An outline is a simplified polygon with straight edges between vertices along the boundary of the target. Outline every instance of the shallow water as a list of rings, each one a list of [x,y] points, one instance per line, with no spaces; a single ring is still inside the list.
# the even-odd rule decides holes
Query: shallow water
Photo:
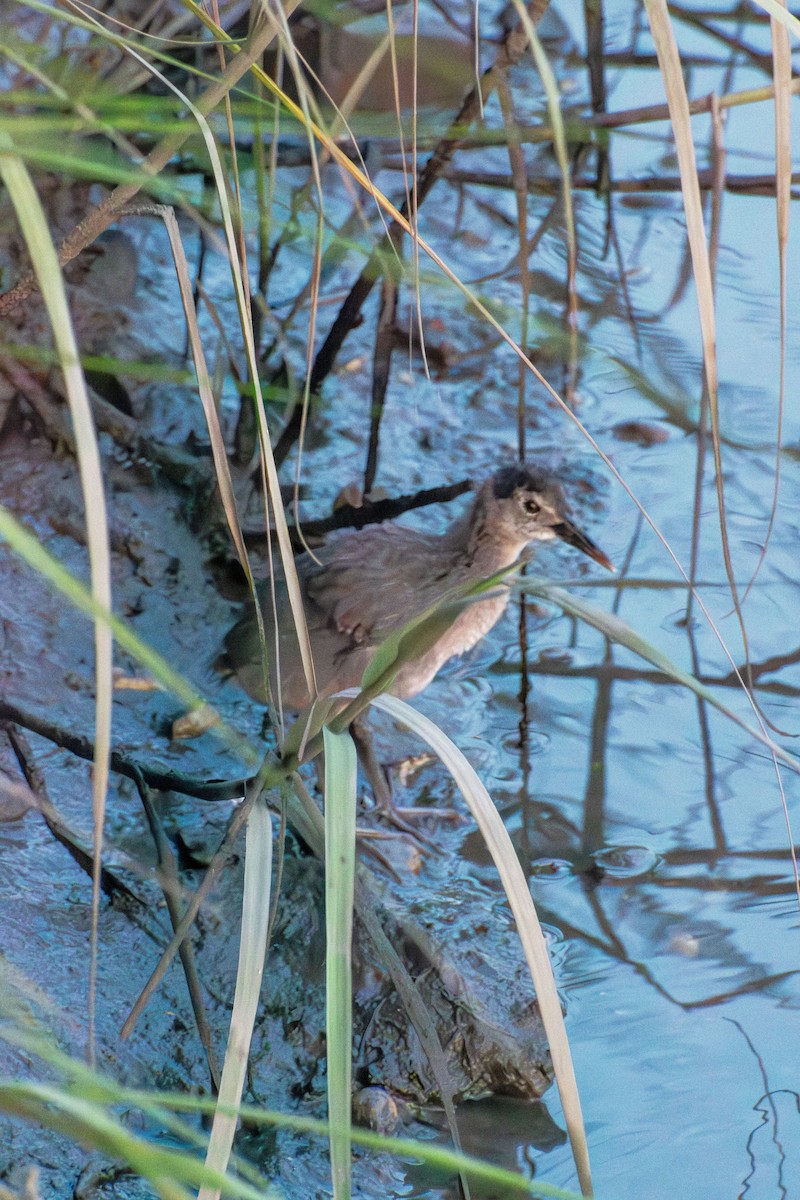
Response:
[[[797,1083],[798,909],[780,788],[765,747],[625,650],[609,648],[599,634],[538,605],[529,616],[527,721],[521,731],[521,657],[513,611],[467,659],[451,665],[418,702],[465,750],[505,816],[551,939],[587,1127],[598,1196],[793,1196],[800,1185]],[[626,316],[613,254],[601,259],[606,205],[586,190],[576,195],[583,344],[576,411],[646,508],[685,568],[689,563],[701,366],[694,288],[681,282],[686,251],[679,197],[674,193],[614,200],[614,220],[636,320],[634,333]],[[724,197],[718,276],[718,339],[725,495],[734,575],[745,586],[759,560],[771,508],[777,414],[778,322],[774,199],[728,195]],[[398,352],[383,428],[379,483],[390,495],[482,473],[515,452],[517,360],[493,341],[454,291],[429,289],[424,303],[429,339],[445,343],[450,367],[431,381]],[[550,548],[537,556],[536,571],[580,585],[580,595],[618,614],[684,670],[692,669],[692,634],[700,672],[726,704],[752,724],[753,712],[728,677],[732,666],[701,614],[686,628],[686,593],[664,548],[576,431],[533,384],[528,395],[528,451],[565,466],[581,521],[633,583],[617,590],[568,550]],[[252,705],[206,670],[229,614],[185,533],[157,498],[145,512],[117,469],[116,517],[125,529],[136,522],[148,556],[134,568],[117,566],[117,586],[137,626],[253,733],[260,722]],[[744,608],[751,662],[758,665],[756,698],[771,722],[797,734],[800,469],[798,316],[790,306],[780,503],[767,555]],[[67,962],[85,944],[88,885],[29,817],[25,837],[10,828],[3,841],[15,864],[0,886],[9,955],[24,960],[32,945]],[[78,669],[75,697],[48,698],[90,727],[89,636],[4,556],[5,685],[22,702],[41,700],[48,678]],[[341,485],[362,472],[375,303],[340,357],[352,367],[329,378],[304,464],[309,516],[324,512]],[[421,215],[423,232],[468,281],[491,273],[515,257],[515,230],[485,208],[514,219],[510,191],[441,184]],[[465,1145],[563,1187],[576,1183],[554,1088],[530,1111],[498,1100],[463,1111]],[[188,1086],[203,1080],[192,1036],[172,1014],[186,1008],[177,982],[117,1064],[130,1078],[151,1079],[171,1045],[163,1081]],[[189,770],[224,775],[232,762],[208,737],[196,745],[166,745],[162,727],[175,708],[166,698],[118,699],[118,736]],[[446,851],[396,891],[413,905],[427,889],[441,915],[459,887],[495,887],[495,872],[469,825],[442,836]],[[100,1017],[109,1047],[155,953],[156,934],[112,914],[105,927],[109,990]],[[745,660],[724,574],[710,458],[703,491],[699,590],[737,665]],[[161,235],[141,223],[139,310],[150,326],[150,348],[168,357],[183,337],[169,324],[175,286],[163,270]],[[536,290],[530,341],[537,348],[562,311],[563,235],[556,222],[531,260]],[[771,171],[772,113],[767,104],[730,110],[726,132],[731,172]],[[212,1015],[225,1027],[236,900],[220,894],[203,927],[204,966],[215,992]],[[674,171],[665,125],[611,135],[615,178]],[[35,513],[36,471],[54,487],[46,454],[20,465],[19,447],[9,448],[2,501]],[[608,68],[610,110],[663,101],[656,70]],[[282,1023],[270,1012],[255,1052],[271,1098],[291,1102],[292,1050],[268,1059]],[[280,1170],[289,1194],[306,1195],[325,1185],[325,1163],[286,1137]],[[53,787],[74,821],[88,825],[84,773],[41,748]],[[360,1167],[361,1194],[437,1195],[426,1176],[382,1163],[379,1177]],[[164,387],[146,397],[151,428],[176,439],[199,419]],[[123,786],[111,802],[111,842],[141,856],[147,841]],[[480,285],[517,331],[518,271]],[[608,15],[607,48],[628,49],[633,9],[620,1]],[[454,790],[436,766],[424,769],[413,794],[451,804]],[[614,435],[621,422],[656,424],[669,438],[646,447]],[[454,169],[508,172],[503,152],[458,154]],[[583,72],[554,57],[569,103],[578,103],[585,87]],[[560,389],[564,357],[555,338],[535,359]],[[293,249],[276,291],[291,294],[303,281],[304,256]],[[692,95],[723,85],[725,65],[692,70]],[[735,91],[766,83],[754,67],[736,65],[724,86]],[[681,25],[680,44],[687,51],[724,54],[716,43]],[[362,262],[355,254],[328,284],[339,297]],[[414,747],[407,735],[382,730],[388,758]],[[83,554],[56,530],[50,545],[79,567]],[[20,644],[36,645],[36,622],[49,632],[31,661],[20,669]],[[789,816],[795,819],[799,782],[781,770]],[[119,989],[119,963],[133,957],[143,976]],[[78,984],[68,972],[52,990],[67,1008]],[[224,267],[211,255],[206,286],[224,291]],[[448,518],[437,508],[414,519],[436,529]],[[709,122],[694,119],[701,166]],[[303,328],[287,335],[301,371]],[[347,213],[346,197],[328,168],[334,204]],[[552,201],[530,200],[531,227]],[[800,262],[796,219],[787,261]],[[576,13],[557,8],[581,43]],[[552,160],[540,151],[533,167],[553,174]],[[384,171],[378,182],[397,192],[398,178]],[[45,885],[53,888],[45,921],[40,900]],[[286,190],[302,176],[286,171],[278,184]],[[539,89],[530,85],[524,105],[538,106]]]

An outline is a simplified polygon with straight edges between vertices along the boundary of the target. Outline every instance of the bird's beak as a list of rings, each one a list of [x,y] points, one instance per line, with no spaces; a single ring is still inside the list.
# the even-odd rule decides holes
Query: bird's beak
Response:
[[[566,543],[578,549],[613,573],[616,569],[604,552],[585,534],[574,525],[571,520],[565,517],[558,523],[552,526],[553,532]]]

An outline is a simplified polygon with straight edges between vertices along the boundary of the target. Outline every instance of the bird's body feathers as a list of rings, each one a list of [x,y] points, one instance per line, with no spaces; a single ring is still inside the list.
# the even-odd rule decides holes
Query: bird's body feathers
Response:
[[[560,537],[609,567],[608,559],[570,522],[558,482],[535,468],[509,467],[495,474],[480,488],[468,512],[438,537],[392,523],[332,534],[320,550],[299,556],[297,564],[313,655],[317,693],[323,695],[358,685],[375,651],[385,638],[464,585],[475,584],[512,565],[529,542]],[[508,604],[508,588],[500,584],[488,597],[466,606],[428,652],[399,669],[390,691],[405,699],[423,690],[447,660],[472,648],[495,624]],[[276,571],[274,604],[269,580],[259,588],[272,692],[289,708],[300,709],[312,700],[304,675],[284,580]],[[227,660],[247,692],[263,700],[266,690],[256,620],[250,612],[229,633],[224,644]]]

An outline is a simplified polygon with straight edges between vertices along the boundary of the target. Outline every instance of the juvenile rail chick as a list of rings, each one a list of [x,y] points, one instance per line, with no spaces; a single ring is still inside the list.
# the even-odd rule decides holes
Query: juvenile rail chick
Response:
[[[361,530],[332,533],[315,555],[319,563],[305,553],[297,561],[313,654],[318,692],[321,696],[357,685],[375,650],[389,634],[432,606],[453,588],[480,581],[514,564],[527,544],[561,539],[611,570],[609,558],[571,521],[560,482],[552,475],[532,465],[504,467],[488,478],[479,488],[469,510],[440,535],[427,534],[390,522]],[[389,691],[405,700],[423,691],[446,661],[471,649],[498,621],[508,602],[510,590],[500,587],[488,598],[469,605],[427,653],[402,667]],[[275,577],[280,635],[280,693],[285,707],[299,709],[311,702],[302,668],[284,581]],[[248,693],[263,703],[265,696],[256,619],[252,612],[245,614],[227,634],[224,644],[226,661]],[[259,586],[269,650],[273,646],[270,584]],[[278,682],[273,669],[271,683],[277,695]]]
[[[440,535],[420,532],[392,522],[331,534],[314,559],[306,553],[297,560],[319,696],[357,686],[378,645],[391,633],[431,607],[453,588],[481,581],[512,565],[528,544],[561,539],[612,571],[610,560],[571,520],[562,487],[554,475],[532,464],[505,466],[480,484],[471,506]],[[469,650],[495,625],[507,606],[511,589],[500,584],[488,597],[468,605],[428,651],[401,667],[389,690],[405,700],[420,693],[448,660]],[[305,681],[284,580],[276,576],[279,662],[270,661],[270,685],[288,709],[301,709],[313,700]],[[264,703],[266,699],[255,613],[248,612],[225,637],[223,661],[250,695]],[[270,582],[259,586],[269,653],[275,650]],[[375,800],[386,808],[386,793]]]

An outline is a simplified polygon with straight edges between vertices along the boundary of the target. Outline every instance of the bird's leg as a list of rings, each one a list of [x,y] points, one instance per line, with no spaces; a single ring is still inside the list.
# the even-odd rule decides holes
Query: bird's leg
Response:
[[[376,807],[395,827],[412,835],[415,839],[431,846],[432,842],[409,823],[426,815],[440,819],[460,819],[460,815],[453,810],[444,810],[428,808],[401,808],[395,804],[389,775],[387,769],[378,759],[375,753],[371,734],[365,722],[360,718],[356,718],[350,727],[359,760],[371,786]]]
[[[359,760],[370,784],[376,807],[395,827],[425,843],[429,840],[412,826],[397,809],[394,803],[390,781],[384,768],[376,756],[370,732],[364,722],[357,718],[351,724],[350,729]]]

